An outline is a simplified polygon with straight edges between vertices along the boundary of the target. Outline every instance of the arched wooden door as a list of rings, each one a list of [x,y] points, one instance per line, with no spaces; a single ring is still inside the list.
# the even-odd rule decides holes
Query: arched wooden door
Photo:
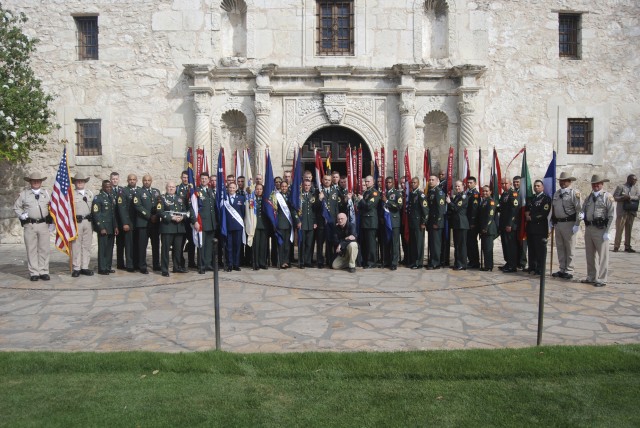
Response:
[[[373,171],[372,157],[369,149],[362,137],[350,129],[338,126],[331,126],[319,130],[315,132],[307,139],[302,148],[302,160],[305,170],[315,171],[314,147],[319,150],[323,160],[323,166],[330,152],[331,158],[331,167],[332,171],[338,171],[342,175],[346,175],[346,152],[348,147],[355,148],[362,147],[363,159],[363,176],[372,175]]]

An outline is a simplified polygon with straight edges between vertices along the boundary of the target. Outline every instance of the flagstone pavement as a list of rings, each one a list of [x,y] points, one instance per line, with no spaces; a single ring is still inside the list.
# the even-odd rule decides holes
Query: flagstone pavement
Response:
[[[220,349],[231,352],[376,351],[521,347],[535,346],[538,324],[539,278],[524,273],[504,274],[499,271],[412,270],[402,267],[394,272],[384,269],[358,269],[355,274],[327,269],[252,270],[244,267],[241,272],[219,272],[221,335]],[[165,278],[154,272],[149,275],[119,271],[112,275],[71,278],[66,256],[52,249],[51,281],[28,281],[24,246],[4,243],[0,248],[0,351],[31,350],[69,351],[121,351],[140,350],[170,352],[188,352],[215,349],[213,274],[199,275],[194,271]],[[577,249],[576,277],[573,281],[558,280],[547,275],[542,344],[585,345],[640,343],[640,254],[610,253],[610,273],[608,285],[602,288],[580,283],[585,273],[584,249]],[[503,260],[496,248],[496,261]]]

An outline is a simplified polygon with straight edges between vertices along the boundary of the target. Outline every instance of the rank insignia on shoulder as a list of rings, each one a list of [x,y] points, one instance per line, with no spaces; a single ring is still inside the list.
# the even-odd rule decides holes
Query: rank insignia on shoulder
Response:
[[[549,204],[545,204],[543,208],[544,210],[548,210],[549,208]]]
[[[375,198],[371,198],[370,201],[371,202],[375,202]]]
[[[422,203],[423,208],[424,207],[427,207],[428,205],[426,200],[425,199]]]
[[[517,199],[515,199],[514,202],[514,206],[518,206],[519,204]]]
[[[400,204],[402,203],[402,199],[403,198],[399,197],[397,202]]]
[[[94,205],[93,211],[96,212],[100,211],[99,210],[99,209],[98,205]]]
[[[459,201],[457,204],[458,206],[462,206],[462,201]]]
[[[133,200],[134,204],[137,203],[138,203],[138,198],[134,196]]]
[[[117,202],[119,203],[117,204],[122,204],[122,198],[123,197],[119,196]]]
[[[445,203],[445,202],[442,198],[440,201],[440,205],[444,205]]]
[[[157,205],[157,210],[161,210],[162,209],[162,205],[163,204],[159,203]]]
[[[315,203],[315,199],[316,201],[315,197],[312,197],[310,201],[311,203]]]

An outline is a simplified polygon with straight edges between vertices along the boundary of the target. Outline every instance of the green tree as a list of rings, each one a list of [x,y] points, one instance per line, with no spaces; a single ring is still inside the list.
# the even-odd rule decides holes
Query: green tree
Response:
[[[53,98],[42,89],[41,82],[35,75],[30,65],[30,56],[34,52],[38,39],[30,38],[22,32],[21,26],[28,21],[24,13],[16,14],[6,9],[0,4],[0,159],[14,163],[27,161],[31,152],[35,150],[41,150],[47,141],[42,137],[58,127],[54,120],[54,111],[48,107]]]

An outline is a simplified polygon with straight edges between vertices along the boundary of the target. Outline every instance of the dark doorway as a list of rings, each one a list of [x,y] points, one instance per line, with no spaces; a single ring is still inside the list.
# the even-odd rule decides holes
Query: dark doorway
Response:
[[[302,160],[305,170],[315,171],[314,147],[319,150],[323,160],[324,166],[328,154],[331,153],[331,163],[332,171],[337,171],[342,175],[346,175],[346,152],[348,147],[355,148],[362,147],[363,161],[363,176],[373,175],[372,160],[371,152],[363,139],[355,132],[347,128],[336,126],[321,129],[315,132],[307,139],[302,148]]]

